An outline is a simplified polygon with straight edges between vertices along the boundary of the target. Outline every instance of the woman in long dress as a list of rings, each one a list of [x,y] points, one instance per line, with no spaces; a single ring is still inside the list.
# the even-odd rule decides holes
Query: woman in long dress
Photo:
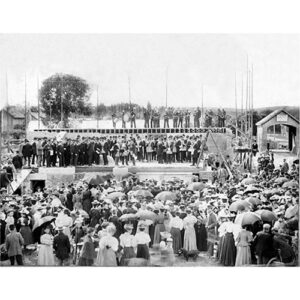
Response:
[[[237,254],[236,259],[235,266],[243,266],[251,264],[251,255],[250,244],[253,240],[253,236],[252,232],[248,230],[248,226],[243,226],[237,237]]]
[[[191,210],[187,208],[186,212],[188,215],[184,218],[183,223],[185,231],[184,236],[184,249],[188,251],[197,250],[196,237],[194,226],[197,221],[196,217],[195,216],[191,214]]]
[[[173,250],[176,255],[178,252],[182,247],[181,231],[183,228],[183,220],[178,216],[180,216],[180,212],[179,211],[174,214],[176,214],[174,218],[171,219],[170,224],[170,229],[171,227],[170,233],[172,237],[173,241],[172,240],[173,246]]]
[[[38,253],[38,259],[37,264],[40,266],[54,266],[55,264],[54,256],[53,251],[53,237],[50,233],[50,227],[46,227],[43,234],[40,239],[41,242]]]
[[[120,263],[121,266],[127,266],[130,260],[136,256],[135,251],[135,250],[137,246],[135,237],[132,235],[133,225],[131,224],[125,224],[124,229],[125,229],[125,233],[121,234],[120,237],[120,245],[122,249],[122,255]]]
[[[111,224],[107,226],[106,230],[106,234],[100,239],[99,244],[99,254],[97,258],[97,260],[99,256],[99,260],[97,261],[99,266],[112,267],[117,266],[116,252],[118,251],[119,243],[117,239],[113,236],[115,234],[116,230],[115,225]]]
[[[149,260],[150,258],[149,248],[149,244],[151,240],[149,234],[145,233],[144,231],[146,227],[146,225],[143,221],[139,226],[139,231],[135,236],[137,247],[137,253],[136,257],[138,258],[142,258],[146,260]]]
[[[197,218],[197,223],[194,225],[195,229],[196,237],[197,249],[200,251],[207,251],[207,233],[205,225],[205,219],[201,216],[199,215]]]
[[[20,230],[19,231],[22,236],[24,240],[24,247],[26,248],[27,245],[33,244],[33,236],[32,231],[30,227],[30,219],[28,216],[27,212],[23,211],[21,217],[18,221],[18,225],[20,226]]]
[[[157,217],[156,219],[156,223],[154,232],[154,236],[153,243],[154,245],[159,244],[161,240],[161,236],[160,234],[161,232],[165,232],[165,228],[164,221],[166,217],[163,211],[164,210],[160,210],[160,212]]]
[[[234,227],[233,221],[229,221],[222,224],[224,224],[224,233],[225,231],[224,237],[222,242],[222,246],[220,254],[220,263],[225,266],[233,266],[235,265],[236,257],[236,249],[234,237],[233,233]]]

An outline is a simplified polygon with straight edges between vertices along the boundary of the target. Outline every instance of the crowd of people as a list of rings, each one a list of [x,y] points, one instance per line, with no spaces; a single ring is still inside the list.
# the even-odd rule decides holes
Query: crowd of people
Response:
[[[184,134],[180,136],[136,136],[82,137],[78,136],[74,139],[69,138],[62,140],[47,138],[35,138],[30,142],[26,139],[22,141],[19,145],[15,155],[11,159],[12,163],[17,170],[25,166],[35,165],[38,167],[62,167],[82,165],[88,166],[101,164],[108,165],[110,156],[115,165],[127,165],[131,162],[134,166],[136,161],[145,162],[157,161],[159,164],[184,163],[190,163],[195,166],[201,151],[202,146],[207,153],[208,149],[202,135],[194,135],[190,136]]]
[[[172,125],[173,128],[200,128],[200,126],[209,127],[213,126],[218,127],[226,127],[226,111],[223,109],[218,109],[216,114],[211,109],[206,111],[203,117],[202,115],[202,111],[199,107],[192,111],[184,109],[175,109],[170,107],[165,109],[164,113],[160,113],[158,109],[144,109],[143,116],[144,124],[144,128],[170,128],[170,120],[173,120]],[[123,110],[120,117],[122,124],[122,128],[126,128],[126,124],[129,123],[131,128],[136,128],[136,115],[135,111],[132,107],[131,110],[127,111]],[[112,118],[113,128],[116,128],[117,121],[119,120],[116,113],[112,113]],[[202,116],[203,121],[201,125],[201,116]],[[161,119],[163,123],[163,126],[161,126]]]
[[[265,265],[275,261],[280,264],[293,265],[298,261],[298,243],[299,165],[294,164],[287,167],[284,161],[280,168],[263,168],[256,174],[235,173],[233,177],[218,178],[212,182],[200,182],[197,176],[190,183],[178,178],[160,181],[152,179],[141,180],[134,176],[120,181],[110,178],[97,182],[88,178],[35,191],[26,191],[22,196],[8,195],[5,189],[1,189],[0,202],[1,236],[1,261],[10,260],[11,265],[24,265],[24,257],[37,253],[36,265],[124,266],[147,265],[175,265],[177,260],[192,257],[197,260],[198,255],[206,255],[211,262],[225,266]],[[154,260],[157,254],[160,260]]]

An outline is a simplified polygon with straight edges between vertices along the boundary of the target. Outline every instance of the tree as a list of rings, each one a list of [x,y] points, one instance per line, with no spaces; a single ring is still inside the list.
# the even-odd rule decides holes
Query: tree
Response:
[[[71,113],[76,114],[90,115],[92,113],[91,106],[89,102],[90,92],[90,88],[86,81],[82,78],[67,74],[56,74],[43,81],[42,85],[39,91],[39,97],[41,106],[49,121],[56,122],[61,121],[61,106],[63,113],[63,123],[60,127],[67,127],[69,117]]]

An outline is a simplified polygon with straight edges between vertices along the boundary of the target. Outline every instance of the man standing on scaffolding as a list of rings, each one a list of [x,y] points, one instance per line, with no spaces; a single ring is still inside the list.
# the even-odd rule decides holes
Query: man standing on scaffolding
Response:
[[[131,124],[131,128],[136,128],[136,115],[133,108],[131,109],[130,120]]]

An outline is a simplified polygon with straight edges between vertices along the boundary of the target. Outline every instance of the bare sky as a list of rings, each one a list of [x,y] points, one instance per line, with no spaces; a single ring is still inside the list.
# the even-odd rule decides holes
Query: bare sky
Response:
[[[137,34],[79,35],[47,34],[0,34],[0,99],[2,107],[6,100],[6,72],[8,80],[8,99],[11,104],[21,104],[24,100],[25,72],[27,76],[27,99],[33,105],[37,105],[37,85],[38,77],[41,85],[42,80],[55,73],[68,73],[85,78],[92,88],[91,103],[96,104],[96,86],[99,85],[100,101],[107,104],[128,101],[128,76],[130,76],[132,101],[144,105],[149,101],[155,106],[164,105],[166,96],[166,70],[168,66],[168,104],[175,106],[194,106],[201,105],[201,86],[204,85],[204,106],[221,107],[235,107],[234,81],[237,74],[238,106],[241,107],[241,80],[246,78],[246,58],[248,53],[250,67],[253,63],[254,73],[254,107],[261,107],[279,105],[299,105],[300,85],[300,35],[278,35],[274,34],[260,35],[185,34],[171,35],[157,34],[149,35]]]

